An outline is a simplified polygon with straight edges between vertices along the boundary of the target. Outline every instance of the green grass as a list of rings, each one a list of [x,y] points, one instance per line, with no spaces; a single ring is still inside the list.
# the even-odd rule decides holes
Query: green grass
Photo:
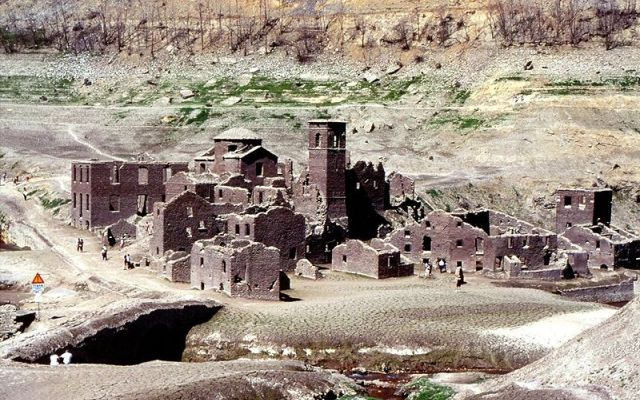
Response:
[[[506,77],[501,77],[497,79],[496,78],[496,82],[509,81],[527,81],[528,79],[524,77],[520,76],[504,76]]]
[[[201,125],[208,120],[211,115],[211,110],[208,108],[181,107],[178,111],[178,118],[170,124],[179,126],[186,125]]]
[[[5,100],[32,102],[40,102],[42,97],[46,97],[48,103],[55,104],[70,104],[82,102],[83,98],[75,89],[73,79],[61,78],[51,78],[20,75],[18,76],[0,76],[0,99]]]
[[[480,118],[469,116],[461,116],[455,113],[446,113],[446,114],[434,117],[427,123],[432,126],[437,126],[452,125],[458,129],[463,131],[470,130],[474,130],[479,128],[485,125],[486,120]]]
[[[423,377],[416,379],[404,386],[404,389],[408,389],[412,392],[407,398],[407,400],[449,400],[455,395],[455,391],[451,388],[447,386],[437,384],[432,382],[428,378]]]
[[[469,97],[470,97],[471,93],[469,90],[461,90],[457,88],[454,88],[451,95],[452,101],[453,103],[462,105],[466,102]]]

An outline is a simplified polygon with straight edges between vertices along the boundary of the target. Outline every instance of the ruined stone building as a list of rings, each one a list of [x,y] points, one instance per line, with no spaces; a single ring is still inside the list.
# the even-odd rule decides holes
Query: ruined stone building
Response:
[[[378,163],[376,167],[372,162],[359,161],[352,167],[347,169],[346,176],[347,197],[346,198],[349,234],[351,238],[370,239],[376,236],[378,227],[386,222],[383,216],[385,205],[389,203],[387,196],[385,173],[382,163]]]
[[[359,240],[348,240],[344,243],[337,246],[333,249],[331,269],[335,270],[380,279],[395,277],[410,276],[414,274],[414,265],[410,262],[402,257],[400,251],[394,246],[379,239],[374,239],[368,244]]]
[[[634,268],[640,267],[640,238],[636,235],[611,225],[611,214],[613,193],[611,189],[561,189],[556,192],[556,228],[558,233],[575,245],[579,246],[589,254],[589,267],[593,268],[612,269],[617,267]]]
[[[611,221],[612,199],[613,192],[609,189],[561,189],[556,191],[556,233],[562,233],[567,229],[574,225],[587,225],[594,226],[599,224],[610,225]]]
[[[277,248],[244,239],[236,239],[229,241],[222,235],[213,239],[198,241],[193,245],[191,255],[191,286],[201,290],[216,290],[225,293],[230,296],[264,300],[280,300],[280,267],[279,263],[280,253]]]
[[[204,199],[212,203],[214,202],[215,187],[220,183],[220,176],[209,172],[200,174],[196,174],[192,172],[181,172],[173,175],[165,184],[165,198],[167,202],[185,191],[190,191],[197,194]]]
[[[201,156],[194,159],[195,173],[204,173],[211,172],[219,175],[225,173],[242,175],[253,187],[264,183],[264,179],[268,177],[274,177],[278,175],[278,160],[277,156],[262,146],[262,139],[250,130],[242,128],[232,128],[214,137],[214,147],[207,151]]]
[[[451,273],[458,265],[466,272],[473,272],[487,269],[491,271],[507,271],[512,264],[525,271],[539,270],[557,269],[552,263],[557,251],[557,236],[553,233],[494,210],[481,210],[453,215],[443,211],[434,211],[428,214],[423,221],[397,229],[387,236],[386,240],[401,250],[404,255],[420,266],[429,260],[434,266],[441,259],[445,260]],[[557,276],[557,271],[547,274]],[[541,271],[536,274],[544,276]]]
[[[161,162],[143,161],[129,162],[92,160],[85,162],[72,162],[71,178],[72,182],[71,188],[72,194],[71,212],[73,225],[78,228],[91,229],[95,227],[104,227],[137,214],[143,216],[151,212],[153,202],[165,200],[165,184],[172,175],[189,169],[187,163],[173,162],[169,163]]]
[[[395,207],[401,205],[406,200],[415,200],[415,183],[411,178],[394,171],[388,176],[387,183],[388,192],[387,196],[389,200],[389,206]]]
[[[216,222],[215,206],[192,191],[185,191],[167,202],[158,202],[154,203],[153,220],[154,231],[150,244],[151,251],[154,257],[162,257],[166,251],[171,250],[175,251],[190,252],[192,244],[198,240],[210,238],[219,232]]]

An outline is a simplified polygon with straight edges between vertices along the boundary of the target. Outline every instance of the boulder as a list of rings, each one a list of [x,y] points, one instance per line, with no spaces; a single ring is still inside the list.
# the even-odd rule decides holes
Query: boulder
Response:
[[[222,105],[227,106],[231,106],[239,103],[243,100],[242,99],[241,97],[232,96],[221,102],[219,103]]]
[[[364,80],[369,83],[374,83],[380,80],[380,77],[377,75],[369,71],[363,75],[363,80]]]
[[[195,95],[193,91],[189,89],[183,89],[179,91],[180,96],[184,99],[188,99],[194,97]]]
[[[400,62],[396,62],[388,67],[385,72],[388,75],[392,75],[398,72],[403,66]]]

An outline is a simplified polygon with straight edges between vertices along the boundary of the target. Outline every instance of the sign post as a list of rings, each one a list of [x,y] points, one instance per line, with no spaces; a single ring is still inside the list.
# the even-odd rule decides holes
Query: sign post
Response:
[[[32,281],[32,291],[35,295],[35,301],[37,304],[37,308],[36,319],[40,320],[39,319],[40,313],[40,306],[41,296],[44,291],[45,287],[45,283],[43,279],[39,273],[36,273]]]

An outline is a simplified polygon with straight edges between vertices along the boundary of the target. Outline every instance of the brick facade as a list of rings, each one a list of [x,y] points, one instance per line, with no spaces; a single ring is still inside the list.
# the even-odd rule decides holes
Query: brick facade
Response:
[[[166,203],[158,202],[154,204],[153,221],[153,234],[150,245],[153,257],[160,257],[168,250],[189,252],[193,243],[198,240],[212,237],[219,232],[216,222],[215,206],[191,191],[186,191]]]
[[[223,292],[230,296],[264,300],[280,300],[280,275],[279,250],[274,247],[268,247],[263,244],[246,240],[234,240],[224,243],[213,239],[200,241],[194,244],[191,254],[191,286],[198,289],[205,290],[211,289]]]
[[[364,242],[359,240],[349,240],[345,243],[337,246],[333,249],[331,269],[335,270],[380,279],[413,275],[414,271],[414,264],[403,262],[400,251],[395,247],[379,239],[373,239],[370,244]]]
[[[611,224],[612,196],[613,193],[611,189],[593,189],[589,190],[573,189],[561,189],[556,192],[555,198],[556,206],[556,232],[561,233],[573,225],[596,225],[600,223],[606,225]]]
[[[165,182],[174,174],[188,169],[187,163],[137,162],[102,161],[72,162],[71,178],[72,182],[71,187],[72,195],[71,210],[72,222],[75,227],[87,229],[111,225],[122,219],[126,219],[135,214],[144,215],[151,212],[153,203],[165,200]]]

